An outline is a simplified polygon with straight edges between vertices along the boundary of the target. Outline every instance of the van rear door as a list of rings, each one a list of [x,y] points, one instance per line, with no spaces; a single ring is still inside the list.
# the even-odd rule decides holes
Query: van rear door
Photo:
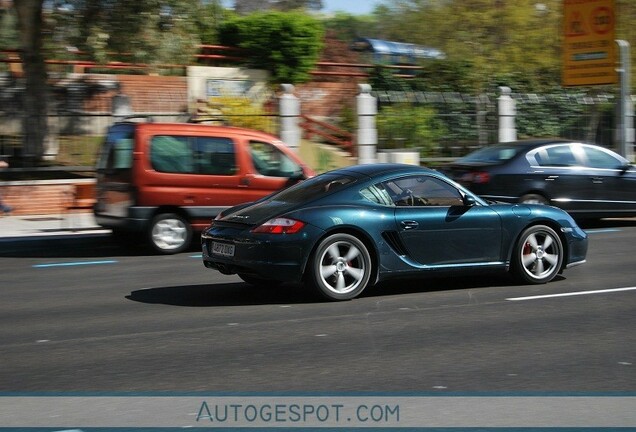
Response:
[[[115,227],[120,221],[122,225],[128,214],[128,208],[133,205],[135,200],[132,179],[133,152],[135,135],[135,123],[120,123],[110,127],[101,150],[96,170],[97,184],[96,182],[97,200],[95,208],[95,214],[100,224],[103,217],[113,220],[103,225]]]

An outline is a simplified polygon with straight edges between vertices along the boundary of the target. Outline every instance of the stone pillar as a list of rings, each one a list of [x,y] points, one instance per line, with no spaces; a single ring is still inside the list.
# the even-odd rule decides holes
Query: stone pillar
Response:
[[[516,108],[515,100],[511,96],[511,89],[508,87],[500,87],[501,94],[498,100],[499,126],[499,142],[507,142],[516,141],[517,137],[515,124]]]
[[[279,123],[280,129],[279,134],[282,141],[293,151],[298,152],[300,144],[301,134],[299,123],[300,109],[300,101],[294,94],[294,86],[290,84],[282,84],[280,89],[284,92],[279,98]]]
[[[367,164],[377,162],[377,130],[376,126],[377,106],[377,101],[375,97],[370,94],[371,90],[371,86],[367,84],[358,84],[359,95],[356,97],[358,126],[357,133],[357,151],[359,164]]]
[[[132,107],[132,103],[130,97],[122,92],[119,82],[117,85],[117,94],[112,97],[111,104],[111,113],[113,117],[115,122],[133,114]]]

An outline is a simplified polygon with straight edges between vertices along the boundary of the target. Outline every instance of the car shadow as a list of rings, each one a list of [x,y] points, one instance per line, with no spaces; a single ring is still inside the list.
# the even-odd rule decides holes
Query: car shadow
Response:
[[[284,285],[273,287],[254,286],[243,282],[193,285],[154,288],[132,291],[126,298],[132,301],[151,304],[158,304],[187,307],[212,307],[292,304],[318,303],[323,301],[301,286],[297,285]]]
[[[150,288],[133,291],[125,298],[131,301],[149,304],[159,304],[186,307],[216,307],[239,306],[301,304],[332,303],[327,300],[298,284],[286,284],[274,287],[255,286],[242,282],[174,286],[170,287]],[[485,275],[460,277],[403,279],[384,282],[367,289],[360,295],[359,299],[398,295],[457,290],[487,287],[508,286],[515,283],[509,275],[491,274]]]

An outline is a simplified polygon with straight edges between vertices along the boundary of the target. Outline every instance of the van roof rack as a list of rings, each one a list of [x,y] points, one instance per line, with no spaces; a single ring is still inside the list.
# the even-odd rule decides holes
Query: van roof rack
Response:
[[[130,122],[133,120],[145,120],[145,122],[149,123],[153,123],[154,121],[153,117],[150,115],[141,114],[138,114],[134,115],[129,115],[121,117],[117,122]]]

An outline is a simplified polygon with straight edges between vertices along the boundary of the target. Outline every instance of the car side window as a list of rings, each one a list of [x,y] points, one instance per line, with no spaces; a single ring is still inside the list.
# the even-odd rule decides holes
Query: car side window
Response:
[[[586,166],[593,168],[606,169],[616,169],[622,166],[624,164],[622,162],[611,155],[601,150],[589,147],[583,147],[586,158]]]
[[[566,167],[579,165],[579,164],[572,150],[569,145],[560,145],[539,149],[536,153],[536,159],[539,165],[544,167],[553,166]]]
[[[155,136],[151,138],[150,149],[150,158],[153,169],[160,172],[173,173],[194,173],[194,164],[192,151],[189,142],[189,138],[184,136]]]
[[[462,193],[453,186],[437,178],[425,175],[413,176],[385,182],[385,187],[396,206],[448,206],[463,205]]]
[[[382,205],[389,206],[393,206],[394,204],[390,194],[385,188],[384,184],[371,185],[373,186],[366,187],[360,190],[360,194],[366,199],[372,202]]]
[[[194,152],[196,157],[197,171],[202,174],[223,175],[232,175],[237,172],[235,148],[234,143],[231,139],[220,137],[197,137],[195,140]]]
[[[261,175],[275,177],[290,177],[298,173],[302,172],[302,168],[275,146],[269,143],[256,141],[250,141],[249,146],[253,165],[255,170]]]

